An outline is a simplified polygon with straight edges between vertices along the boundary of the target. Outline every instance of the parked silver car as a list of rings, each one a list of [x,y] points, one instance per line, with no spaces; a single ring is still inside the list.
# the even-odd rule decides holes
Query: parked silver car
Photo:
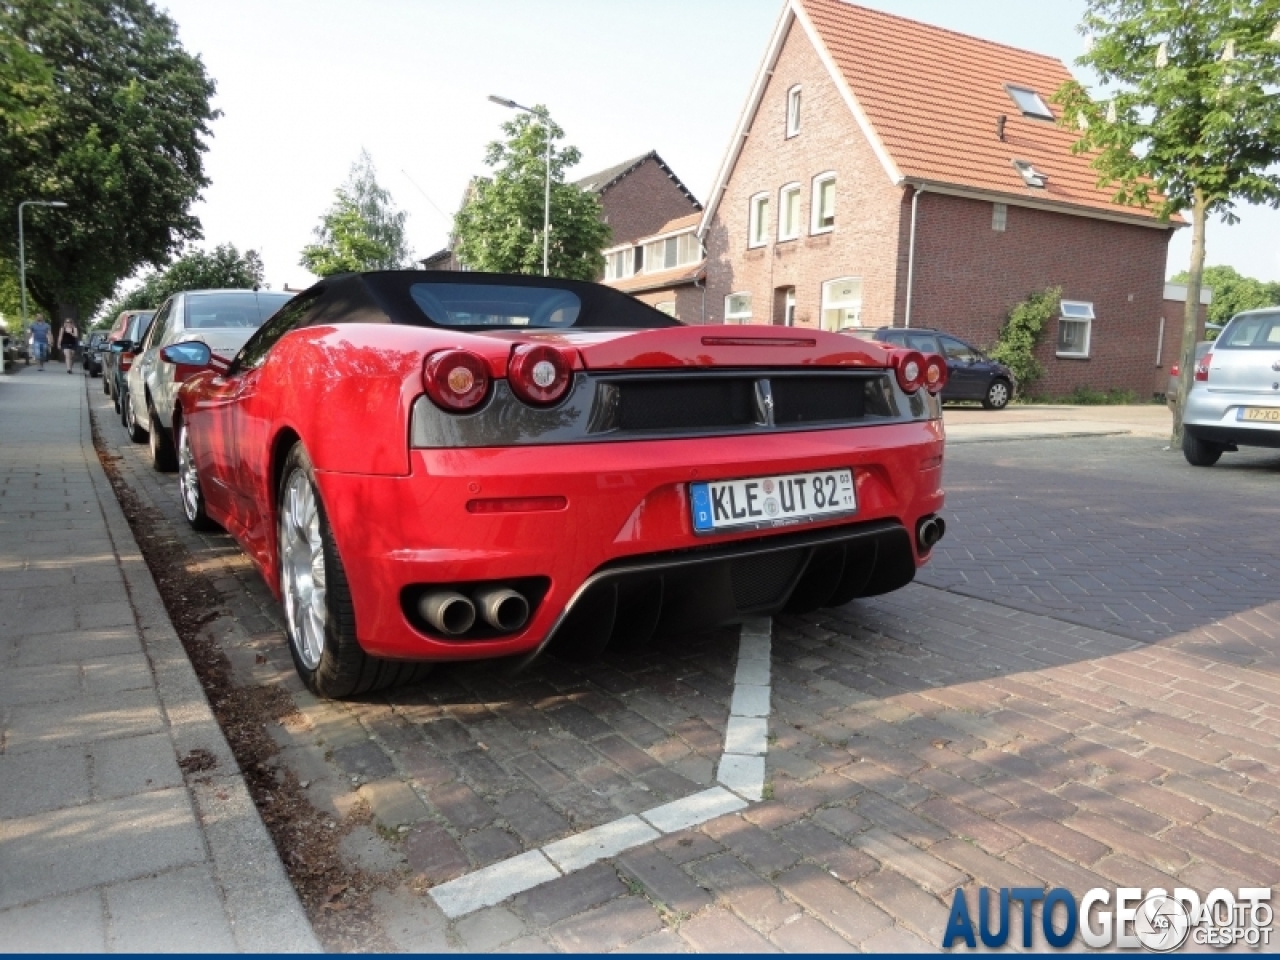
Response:
[[[177,468],[172,435],[173,398],[177,385],[174,380],[175,366],[160,359],[159,350],[174,343],[196,340],[204,342],[218,355],[229,361],[261,324],[292,297],[289,293],[247,290],[200,290],[173,294],[157,311],[137,357],[128,371],[123,399],[125,424],[134,442],[149,441],[152,464],[157,470],[171,471]]]
[[[1170,368],[1170,372],[1166,395],[1166,402],[1171,411],[1176,411],[1180,396],[1180,364],[1176,361]],[[1198,341],[1195,346],[1193,365],[1198,364],[1213,345],[1213,341]]]
[[[1184,416],[1183,452],[1188,462],[1196,466],[1212,466],[1224,451],[1236,450],[1240,445],[1280,448],[1280,308],[1246,311],[1233,317],[1209,351],[1197,362]]]

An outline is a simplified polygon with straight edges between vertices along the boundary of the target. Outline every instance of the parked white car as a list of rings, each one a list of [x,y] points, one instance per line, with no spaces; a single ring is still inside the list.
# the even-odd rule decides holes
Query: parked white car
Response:
[[[1280,448],[1280,309],[1269,308],[1241,313],[1233,317],[1208,352],[1197,362],[1184,416],[1183,453],[1188,462],[1196,466],[1211,466],[1227,451],[1234,451],[1240,446]]]
[[[204,342],[217,354],[229,361],[262,323],[291,298],[292,294],[260,290],[200,290],[173,294],[158,310],[137,357],[126,375],[124,420],[131,439],[139,443],[149,440],[152,463],[157,470],[171,471],[177,468],[172,435],[173,398],[177,385],[174,380],[175,365],[161,361],[160,350],[174,343],[197,340]]]

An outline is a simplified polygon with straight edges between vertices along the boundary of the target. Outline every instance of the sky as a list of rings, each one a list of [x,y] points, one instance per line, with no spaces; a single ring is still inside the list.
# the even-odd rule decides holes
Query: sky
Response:
[[[408,216],[408,241],[419,258],[444,247],[453,213],[471,176],[485,172],[483,150],[513,113],[486,100],[491,93],[531,106],[543,103],[583,156],[574,179],[655,149],[698,198],[705,201],[776,20],[783,0],[331,0],[158,0],[178,24],[182,44],[201,57],[218,86],[215,105],[220,111],[205,160],[211,184],[196,207],[208,247],[227,242],[262,253],[270,286],[302,288],[313,280],[298,263],[300,252],[362,149],[371,153],[380,181]],[[1056,56],[1070,66],[1085,47],[1077,28],[1084,0],[1055,0],[1029,8],[1024,0],[863,0],[863,4],[943,27]],[[1280,281],[1280,210],[1244,207],[1234,227],[1211,221],[1207,230],[1208,264],[1226,263],[1263,280]],[[1190,257],[1190,229],[1181,229],[1170,243],[1168,275],[1184,270]]]

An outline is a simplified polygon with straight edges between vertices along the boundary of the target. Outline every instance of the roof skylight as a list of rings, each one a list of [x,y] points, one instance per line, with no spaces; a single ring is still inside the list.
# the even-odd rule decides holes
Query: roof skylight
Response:
[[[1048,175],[1040,172],[1030,162],[1016,159],[1011,162],[1015,168],[1029,187],[1043,189],[1047,187]]]
[[[1049,120],[1054,120],[1054,115],[1049,107],[1036,91],[1029,88],[1006,84],[1006,90],[1024,116]]]

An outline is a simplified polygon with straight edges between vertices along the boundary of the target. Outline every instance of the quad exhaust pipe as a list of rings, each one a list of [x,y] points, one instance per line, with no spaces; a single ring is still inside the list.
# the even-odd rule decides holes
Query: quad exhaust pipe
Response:
[[[917,542],[921,553],[926,553],[943,538],[946,528],[945,520],[940,516],[932,515],[921,519],[917,527]]]
[[[530,609],[528,600],[516,590],[499,586],[491,586],[477,589],[471,597],[452,590],[437,590],[426,593],[418,602],[418,611],[434,630],[446,636],[460,636],[472,630],[478,617],[486,624],[500,633],[513,633],[523,628],[529,619]]]
[[[453,591],[433,591],[424,595],[419,602],[418,607],[419,611],[426,621],[438,632],[447,636],[456,636],[466,633],[474,626],[477,614],[475,605],[468,597]]]

